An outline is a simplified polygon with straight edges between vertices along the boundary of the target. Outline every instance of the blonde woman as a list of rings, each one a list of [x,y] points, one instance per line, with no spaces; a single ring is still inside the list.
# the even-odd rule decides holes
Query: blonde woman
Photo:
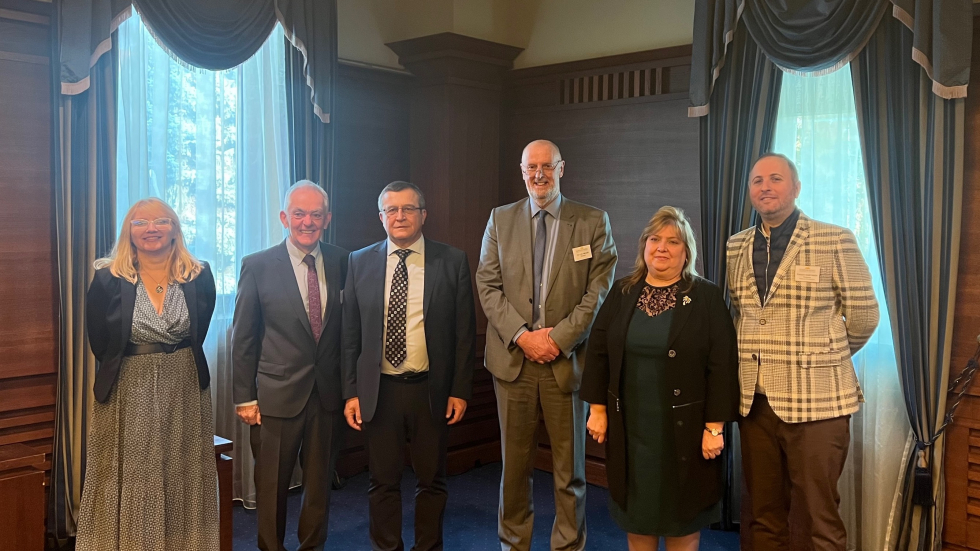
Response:
[[[693,231],[682,210],[669,206],[659,209],[640,236],[637,258],[632,274],[616,282],[602,306],[591,331],[580,396],[591,405],[587,430],[600,443],[606,442],[606,468],[610,494],[610,513],[626,534],[630,551],[655,551],[662,536],[668,551],[697,551],[700,529],[721,519],[719,503],[723,488],[721,452],[724,446],[723,422],[736,420],[738,400],[736,338],[733,323],[719,287],[697,276],[694,268],[697,252]]]
[[[216,477],[213,450],[213,424],[208,367],[202,348],[215,305],[215,283],[208,264],[198,261],[186,249],[178,217],[171,207],[157,198],[138,201],[126,214],[116,245],[109,256],[94,263],[97,270],[86,298],[87,325],[91,350],[100,362],[94,383],[95,403],[87,451],[87,467],[79,514],[76,547],[80,551],[98,550],[217,551],[219,544]]]

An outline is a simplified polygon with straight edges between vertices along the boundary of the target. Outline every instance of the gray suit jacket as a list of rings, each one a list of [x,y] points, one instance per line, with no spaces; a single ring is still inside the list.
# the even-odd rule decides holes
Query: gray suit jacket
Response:
[[[559,387],[565,392],[577,391],[581,383],[584,354],[590,329],[600,306],[612,284],[617,257],[607,214],[603,211],[563,197],[555,249],[545,305],[545,325],[553,328],[551,336],[562,352],[551,364]],[[484,236],[476,279],[478,294],[488,320],[485,365],[494,376],[508,382],[517,379],[524,362],[523,350],[511,341],[521,326],[531,327],[533,282],[530,200],[526,198],[514,203],[496,208],[491,213]],[[590,246],[591,258],[573,260],[573,248]]]
[[[346,277],[348,252],[338,247],[320,243],[327,285],[327,306],[318,343],[314,338],[285,242],[245,257],[242,262],[234,315],[232,356],[234,381],[233,396],[236,404],[257,400],[262,415],[287,418],[297,416],[306,405],[315,383],[323,407],[331,411],[341,409],[341,350],[342,290]]]

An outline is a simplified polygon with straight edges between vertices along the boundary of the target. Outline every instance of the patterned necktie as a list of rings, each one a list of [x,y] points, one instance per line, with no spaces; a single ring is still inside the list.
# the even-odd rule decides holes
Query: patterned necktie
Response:
[[[543,269],[546,250],[547,231],[545,223],[546,211],[541,210],[536,214],[537,222],[537,227],[534,238],[533,263],[533,274],[534,284],[532,305],[533,305],[532,319],[533,329],[539,329],[543,323],[543,310],[541,302],[541,298],[543,289]]]
[[[392,277],[387,318],[387,333],[385,345],[385,357],[392,366],[397,367],[407,358],[406,331],[408,277],[406,259],[412,251],[408,249],[399,249],[393,252],[400,258]]]
[[[318,343],[321,334],[322,326],[320,288],[317,274],[315,258],[311,255],[306,255],[302,261],[308,266],[307,278],[309,318],[311,327],[315,339]]]

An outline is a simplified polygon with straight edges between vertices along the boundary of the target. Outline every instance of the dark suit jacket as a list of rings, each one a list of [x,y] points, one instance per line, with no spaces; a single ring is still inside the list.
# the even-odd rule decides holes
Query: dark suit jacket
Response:
[[[320,242],[327,287],[326,309],[319,343],[314,338],[285,241],[278,245],[243,258],[234,315],[233,336],[234,400],[236,404],[257,400],[262,414],[276,417],[289,418],[298,415],[306,405],[315,383],[323,407],[330,411],[342,408],[340,357],[342,302],[342,290],[346,276],[347,250]]]
[[[103,268],[96,271],[86,297],[86,317],[89,342],[94,355],[100,362],[95,378],[94,389],[96,400],[103,403],[108,400],[118,375],[126,344],[130,341],[136,294],[136,285],[111,274],[109,268]],[[208,365],[202,348],[214,310],[216,297],[213,275],[207,262],[202,262],[203,268],[199,275],[191,281],[181,285],[189,313],[191,346],[198,372],[199,383],[202,390],[208,387],[210,379]]]
[[[475,362],[475,314],[470,269],[466,255],[462,250],[426,238],[425,245],[423,308],[425,335],[429,364],[430,411],[435,419],[444,418],[449,396],[467,400],[471,397],[472,373]],[[373,418],[377,405],[383,349],[384,319],[384,294],[387,256],[387,239],[351,253],[345,291],[344,316],[344,399],[359,397],[362,421],[368,422]]]
[[[722,459],[705,460],[700,449],[706,422],[731,421],[737,419],[738,395],[738,370],[736,337],[732,320],[720,289],[706,279],[696,278],[693,287],[687,292],[678,294],[668,338],[668,351],[665,357],[668,386],[656,390],[672,405],[671,416],[679,470],[678,474],[685,500],[677,505],[685,516],[693,518],[696,513],[719,500],[723,489]],[[623,295],[624,279],[615,283],[600,310],[592,330],[580,396],[590,404],[607,404],[607,427],[606,465],[610,494],[619,505],[626,507],[627,465],[627,438],[623,412],[633,405],[621,401],[621,371],[624,364],[626,339],[630,322],[644,284],[635,284],[628,294]]]

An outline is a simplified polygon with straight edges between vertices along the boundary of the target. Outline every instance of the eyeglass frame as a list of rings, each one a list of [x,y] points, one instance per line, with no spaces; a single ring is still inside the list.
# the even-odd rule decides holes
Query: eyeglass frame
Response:
[[[551,174],[556,170],[565,162],[564,159],[560,159],[553,164],[548,163],[536,167],[534,171],[529,171],[528,165],[520,164],[521,172],[526,176],[536,175],[539,169],[545,174]],[[549,166],[550,164],[551,168],[545,168]]]
[[[397,216],[401,212],[407,216],[411,216],[417,213],[424,211],[425,209],[419,206],[411,205],[401,206],[403,207],[390,206],[378,212],[385,214],[388,217],[392,217]]]
[[[168,217],[160,217],[152,220],[139,218],[139,219],[134,218],[130,220],[131,227],[136,228],[148,228],[151,224],[155,227],[160,227],[165,226],[172,227],[174,224],[174,220]]]

